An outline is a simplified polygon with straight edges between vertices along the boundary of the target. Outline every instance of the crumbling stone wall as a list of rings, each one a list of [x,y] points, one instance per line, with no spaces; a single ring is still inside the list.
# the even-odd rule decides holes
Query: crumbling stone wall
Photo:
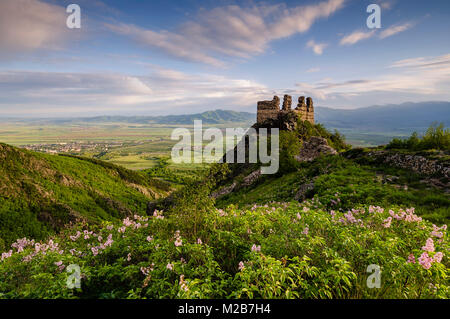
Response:
[[[291,111],[292,103],[292,97],[289,95],[284,95],[282,108],[280,111],[280,100],[278,96],[274,96],[273,101],[261,101],[257,102],[257,123],[261,124],[268,120],[272,120],[275,121],[280,118],[280,113],[286,114]],[[298,106],[293,110],[298,117],[304,121],[308,121],[314,125],[314,112],[313,101],[311,97],[308,97],[305,102],[305,97],[301,96],[298,100]]]
[[[305,104],[305,98],[304,96],[300,96],[298,100],[298,104],[295,110],[299,117],[304,121],[308,121],[312,124],[314,124],[314,112],[313,101],[311,97],[308,97]]]
[[[290,111],[291,109],[292,101],[292,97],[289,95],[284,95],[282,110],[285,111]]]
[[[273,119],[273,120],[277,118],[279,110],[280,110],[280,100],[278,96],[274,96],[273,100],[271,101],[261,101],[257,102],[257,123],[262,123],[268,119]]]

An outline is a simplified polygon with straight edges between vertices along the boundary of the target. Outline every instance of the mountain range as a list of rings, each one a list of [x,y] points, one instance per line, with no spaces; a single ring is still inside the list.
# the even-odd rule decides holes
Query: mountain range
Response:
[[[450,126],[450,102],[431,101],[418,103],[408,102],[400,104],[378,105],[355,109],[338,109],[320,106],[315,107],[315,119],[317,123],[322,123],[326,128],[342,130],[347,133],[374,133],[407,135],[414,131],[423,132],[434,122],[444,123],[446,127]],[[256,122],[256,114],[252,113],[218,109],[195,114],[156,116],[103,116],[68,118],[15,119],[0,119],[0,122],[17,121],[43,125],[50,124],[68,124],[85,123],[89,124],[104,123],[155,124],[179,125],[193,124],[193,120],[202,120],[204,124],[251,123]]]
[[[319,107],[315,108],[315,119],[329,128],[344,129],[350,129],[359,131],[374,132],[383,132],[410,133],[414,131],[423,132],[434,122],[444,123],[446,127],[450,126],[450,102],[427,102],[415,103],[407,102],[401,104],[379,105],[351,110],[345,109],[336,109],[324,107]]]

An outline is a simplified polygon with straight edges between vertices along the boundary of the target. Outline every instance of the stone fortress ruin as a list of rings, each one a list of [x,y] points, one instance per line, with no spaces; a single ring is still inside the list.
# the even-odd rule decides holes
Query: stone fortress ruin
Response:
[[[298,103],[296,108],[292,110],[291,108],[292,104],[292,97],[289,95],[284,95],[283,104],[280,110],[280,100],[278,96],[274,96],[272,101],[261,101],[257,102],[257,123],[261,124],[268,121],[276,121],[284,113],[294,112],[301,120],[311,122],[309,123],[314,124],[314,112],[313,101],[311,97],[306,98],[306,104],[305,101],[305,97],[301,95],[298,99]]]

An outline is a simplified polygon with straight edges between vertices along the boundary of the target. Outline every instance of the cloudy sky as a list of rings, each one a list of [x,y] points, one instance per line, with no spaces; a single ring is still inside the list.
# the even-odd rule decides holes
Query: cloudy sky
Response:
[[[256,112],[256,100],[271,99],[274,94],[308,95],[314,98],[315,105],[339,108],[352,108],[410,101],[450,100],[450,1],[446,0],[301,0],[284,2],[247,0],[240,1],[220,0],[152,1],[134,0],[0,0],[0,116],[82,116],[106,114],[137,115],[141,114],[152,115],[190,113],[220,108]],[[366,6],[375,2],[381,6],[381,29],[368,29]],[[66,8],[71,2],[81,6],[81,29],[68,29]]]

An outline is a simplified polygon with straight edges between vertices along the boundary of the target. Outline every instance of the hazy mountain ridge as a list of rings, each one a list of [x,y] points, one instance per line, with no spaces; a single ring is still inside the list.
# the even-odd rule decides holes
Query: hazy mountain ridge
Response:
[[[446,126],[450,126],[450,102],[431,102],[413,103],[407,102],[400,104],[394,104],[368,107],[351,110],[343,110],[324,107],[316,107],[315,110],[316,121],[322,123],[327,127],[339,129],[352,129],[364,131],[379,132],[385,132],[387,131],[408,133],[414,131],[424,131],[434,122],[442,122]]]
[[[317,123],[323,123],[327,128],[346,129],[352,129],[356,131],[373,132],[388,132],[409,133],[413,131],[424,131],[434,122],[442,122],[446,126],[450,126],[450,102],[441,101],[416,103],[408,102],[400,104],[378,105],[356,109],[337,109],[321,106],[315,107],[315,118]],[[204,124],[217,124],[246,122],[253,123],[256,119],[256,113],[240,112],[220,109],[201,113],[178,115],[154,116],[103,116],[68,118],[17,119],[0,119],[0,121],[15,121],[44,124],[97,123],[105,123],[112,122],[136,124],[193,124],[193,120],[202,120]]]
[[[119,116],[119,115],[87,117],[65,118],[52,118],[30,119],[19,119],[15,118],[9,120],[28,122],[34,123],[51,124],[90,123],[106,123],[111,122],[137,124],[193,124],[194,120],[202,120],[204,124],[220,124],[232,122],[253,122],[256,118],[256,114],[245,112],[240,112],[220,109],[218,110],[208,111],[201,113],[177,115],[153,116]]]

